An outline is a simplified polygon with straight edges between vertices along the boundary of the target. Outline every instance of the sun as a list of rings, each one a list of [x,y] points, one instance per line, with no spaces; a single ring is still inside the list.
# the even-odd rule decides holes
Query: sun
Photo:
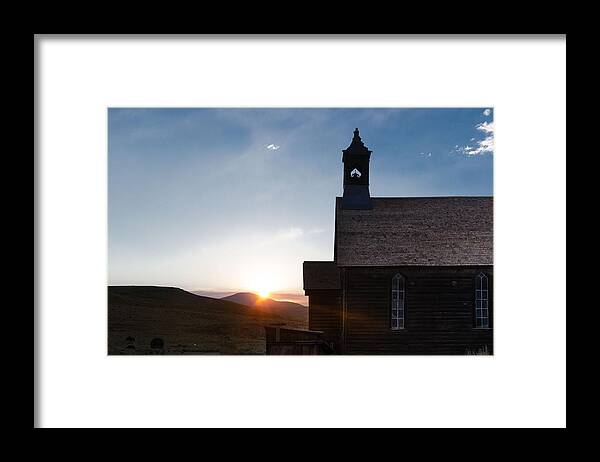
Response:
[[[247,281],[244,285],[249,291],[258,295],[262,299],[267,299],[280,284],[279,276],[271,270],[260,268],[255,270],[248,276]]]
[[[270,290],[263,288],[257,290],[259,296],[263,299],[268,298],[270,294]]]
[[[252,283],[253,290],[261,299],[265,299],[269,298],[273,288],[273,284],[271,278],[264,276],[260,276],[262,277],[257,277],[253,285]]]

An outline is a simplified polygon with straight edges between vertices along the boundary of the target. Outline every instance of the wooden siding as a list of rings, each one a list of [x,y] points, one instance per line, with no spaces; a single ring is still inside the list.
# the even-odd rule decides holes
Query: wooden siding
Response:
[[[309,297],[309,329],[314,330],[323,331],[323,340],[329,344],[333,344],[333,348],[338,352],[340,348],[342,328],[341,295],[341,290],[313,290],[306,292]]]
[[[344,268],[343,281],[346,297],[343,353],[348,354],[465,354],[484,349],[489,353],[493,353],[493,270],[491,266],[470,267],[360,267]],[[475,277],[481,270],[489,277],[489,307],[490,329],[475,329]],[[391,331],[391,279],[398,272],[404,276],[406,293],[405,306],[405,329]],[[315,329],[324,330],[315,323]]]

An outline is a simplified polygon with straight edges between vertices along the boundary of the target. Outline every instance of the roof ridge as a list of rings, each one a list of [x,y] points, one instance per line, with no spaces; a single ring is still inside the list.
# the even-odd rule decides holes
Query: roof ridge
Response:
[[[430,199],[451,198],[493,198],[493,195],[453,195],[451,196],[371,196],[371,199]],[[336,199],[341,199],[341,196],[336,196]]]
[[[433,199],[454,198],[493,198],[493,196],[485,196],[463,195],[456,195],[452,196],[379,196],[371,197],[371,199]]]

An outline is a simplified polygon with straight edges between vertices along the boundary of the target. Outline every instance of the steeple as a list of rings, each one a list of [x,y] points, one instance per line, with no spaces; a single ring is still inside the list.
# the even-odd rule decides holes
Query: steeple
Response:
[[[369,190],[369,164],[371,152],[364,144],[360,137],[358,127],[353,131],[353,137],[351,142],[347,149],[343,150],[342,161],[344,165],[344,189],[342,201],[342,209],[372,209]]]
[[[352,150],[350,149],[357,150],[367,150],[362,141],[359,134],[359,129],[355,128],[350,146],[344,151]]]

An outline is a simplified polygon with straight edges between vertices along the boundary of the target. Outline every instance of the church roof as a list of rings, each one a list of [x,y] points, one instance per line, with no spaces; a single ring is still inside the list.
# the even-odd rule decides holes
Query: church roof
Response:
[[[371,198],[373,210],[349,210],[341,208],[341,197],[336,198],[334,259],[338,266],[390,266],[413,265],[438,266],[493,265],[493,197],[469,197],[457,196],[453,197],[433,197]]]
[[[304,261],[303,266],[304,290],[331,289],[339,289],[341,286],[339,269],[335,262],[331,261]]]

